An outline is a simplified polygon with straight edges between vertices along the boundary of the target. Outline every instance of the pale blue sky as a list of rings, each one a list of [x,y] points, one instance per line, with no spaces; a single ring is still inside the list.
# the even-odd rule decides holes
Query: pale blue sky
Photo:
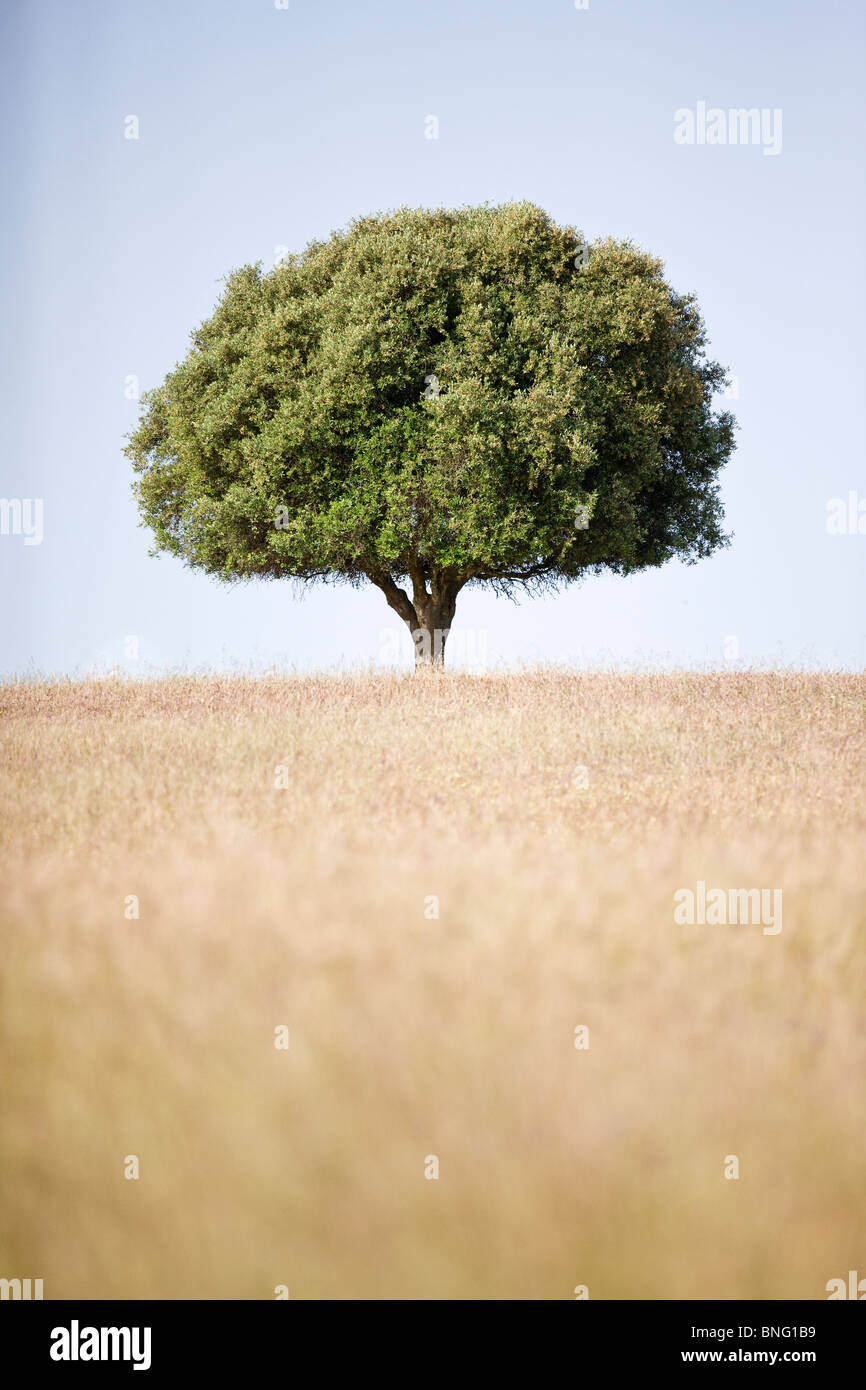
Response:
[[[732,548],[710,560],[632,577],[588,580],[558,596],[513,604],[478,591],[461,595],[454,629],[470,629],[463,647],[494,662],[723,663],[726,651],[742,662],[862,666],[866,657],[866,534],[827,534],[827,501],[853,493],[866,504],[862,327],[864,320],[864,9],[859,0],[727,0],[593,0],[580,12],[571,0],[291,0],[284,11],[271,0],[40,0],[3,7],[4,345],[0,498],[44,500],[43,543],[1,534],[2,673],[83,672],[109,663],[131,671],[274,664],[306,667],[379,661],[398,622],[378,592],[316,587],[300,602],[286,582],[226,588],[166,557],[152,559],[133,504],[122,439],[138,416],[125,379],[154,386],[186,351],[189,331],[211,312],[228,270],[326,235],[360,213],[396,207],[530,199],[589,236],[630,237],[664,259],[673,286],[697,293],[715,356],[737,377],[738,448],[722,479]],[[761,145],[677,145],[674,111],[710,107],[782,110],[782,152],[765,156]],[[126,116],[139,118],[139,140],[124,139]],[[438,116],[439,139],[425,139],[426,116]]]

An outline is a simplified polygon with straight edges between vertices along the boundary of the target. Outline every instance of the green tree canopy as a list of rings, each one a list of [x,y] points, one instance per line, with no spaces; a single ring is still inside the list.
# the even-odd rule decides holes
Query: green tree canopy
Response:
[[[440,660],[460,589],[486,583],[498,591],[558,585],[594,571],[633,572],[678,557],[691,562],[726,544],[716,476],[733,448],[733,419],[712,409],[712,395],[726,382],[723,368],[705,358],[705,329],[693,296],[677,294],[663,279],[663,263],[627,242],[600,240],[587,248],[575,228],[558,226],[531,203],[452,210],[409,210],[361,218],[266,273],[256,264],[232,273],[213,316],[194,332],[187,357],[143,401],[142,419],[128,442],[141,514],[159,548],[225,580],[260,577],[374,583],[415,635],[418,660]]]

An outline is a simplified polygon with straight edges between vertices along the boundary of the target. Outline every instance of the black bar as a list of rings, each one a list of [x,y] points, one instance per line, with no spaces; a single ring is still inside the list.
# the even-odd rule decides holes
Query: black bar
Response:
[[[545,1314],[544,1343],[537,1343],[538,1313],[510,1314],[507,1332],[487,1328],[479,1339],[478,1319],[497,1316],[453,1306],[450,1314],[437,1302],[414,1311],[402,1305],[398,1323],[392,1313],[380,1326],[376,1303],[364,1304],[362,1314],[349,1300],[326,1307],[305,1301],[142,1301],[8,1301],[0,1305],[0,1331],[4,1367],[19,1363],[19,1377],[34,1372],[60,1377],[136,1374],[157,1379],[187,1371],[221,1378],[271,1367],[294,1379],[312,1354],[320,1371],[340,1358],[340,1351],[358,1368],[390,1366],[412,1379],[441,1365],[443,1375],[453,1375],[461,1356],[449,1333],[449,1324],[468,1341],[471,1358],[509,1356],[522,1338],[541,1369],[559,1336],[573,1370],[592,1373],[640,1370],[666,1372],[672,1369],[803,1366],[822,1377],[843,1371],[849,1376],[862,1366],[864,1314],[837,1301],[757,1302],[707,1301],[676,1302],[574,1301],[567,1312]],[[93,1348],[107,1359],[83,1359]],[[53,1359],[52,1350],[69,1355],[69,1360]],[[102,1339],[101,1328],[119,1330]],[[407,1350],[416,1366],[406,1363]]]

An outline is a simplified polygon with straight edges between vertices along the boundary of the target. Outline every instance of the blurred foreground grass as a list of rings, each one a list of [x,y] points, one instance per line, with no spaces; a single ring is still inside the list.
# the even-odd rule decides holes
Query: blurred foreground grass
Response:
[[[271,1298],[281,1283],[297,1298],[566,1298],[582,1283],[592,1298],[826,1298],[826,1281],[866,1267],[866,1216],[862,1196],[866,1121],[865,676],[772,673],[582,676],[544,670],[515,675],[340,676],[21,683],[0,687],[3,972],[0,999],[0,1277],[43,1277],[46,1298]],[[695,884],[783,890],[783,931],[765,936],[759,925],[677,926],[672,895]],[[740,1179],[724,1179],[726,1156],[739,1157]],[[125,1157],[135,1154],[141,1178],[125,1180]],[[279,1025],[289,1028],[289,1050],[274,1047]],[[574,1048],[578,1026],[589,1028],[589,1049]]]

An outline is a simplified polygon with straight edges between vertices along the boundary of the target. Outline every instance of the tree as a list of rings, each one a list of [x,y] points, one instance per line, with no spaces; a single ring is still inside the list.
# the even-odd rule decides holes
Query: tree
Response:
[[[460,590],[483,583],[502,593],[549,588],[604,570],[627,574],[678,557],[690,563],[726,544],[716,478],[733,447],[733,419],[712,409],[712,396],[726,381],[724,369],[705,358],[705,330],[693,296],[678,294],[665,283],[662,263],[630,243],[603,239],[587,247],[573,227],[560,227],[529,202],[451,210],[408,210],[363,218],[264,273],[259,263],[231,274],[213,316],[193,333],[189,354],[144,401],[141,421],[128,440],[140,512],[159,548],[227,581],[259,577],[375,584],[414,636],[417,664],[440,663]]]

